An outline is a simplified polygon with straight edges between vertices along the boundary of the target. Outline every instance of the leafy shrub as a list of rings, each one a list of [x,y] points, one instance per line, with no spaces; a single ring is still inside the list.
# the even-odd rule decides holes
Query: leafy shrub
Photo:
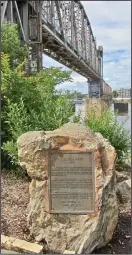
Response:
[[[39,130],[53,130],[68,122],[73,113],[73,107],[71,99],[69,94],[62,95],[62,91],[56,91],[56,85],[61,82],[61,83],[69,79],[70,79],[70,72],[63,71],[59,68],[50,68],[39,72],[29,77],[26,77],[23,72],[20,71],[19,66],[13,70],[10,67],[9,57],[3,53],[2,58],[2,81],[3,79],[2,93],[4,100],[2,115],[2,121],[3,119],[2,128],[3,139],[2,142],[2,149],[8,156],[12,165],[16,165],[18,164],[16,144],[17,138],[24,133],[28,131]]]
[[[94,109],[93,109],[86,120],[85,121],[86,125],[92,130],[95,132],[98,132],[102,134],[104,138],[108,139],[113,147],[116,149],[117,155],[117,159],[120,160],[127,157],[129,149],[130,149],[130,132],[123,127],[127,119],[123,122],[120,125],[117,119],[117,113],[114,114],[110,109],[106,110],[101,116],[97,118],[95,115],[95,113]]]
[[[2,25],[1,35],[2,41],[2,52],[1,56],[2,62],[2,131],[2,167],[10,166],[10,167],[18,165],[17,149],[16,144],[17,138],[24,133],[28,131],[39,130],[53,130],[68,122],[73,113],[73,106],[71,101],[72,96],[68,91],[63,96],[61,91],[56,91],[56,85],[72,79],[70,78],[71,72],[62,70],[61,68],[51,68],[35,73],[28,77],[26,75],[23,71],[26,60],[27,48],[20,42],[17,25],[9,23]]]
[[[24,60],[27,55],[27,48],[24,44],[23,46],[19,38],[19,33],[17,24],[13,24],[9,22],[10,23],[2,24],[1,31],[1,36],[2,52],[6,54],[10,57],[10,64],[12,68],[16,67],[19,64],[24,61]]]
[[[77,114],[75,113],[72,118],[71,122],[76,123],[82,124],[83,122],[82,116],[82,112],[80,109],[79,112]]]

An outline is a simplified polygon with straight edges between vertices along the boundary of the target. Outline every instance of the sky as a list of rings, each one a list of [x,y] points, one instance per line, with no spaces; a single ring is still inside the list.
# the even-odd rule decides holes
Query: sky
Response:
[[[92,30],[97,42],[97,46],[102,45],[103,47],[103,72],[104,80],[111,86],[113,90],[121,88],[131,88],[131,1],[81,1],[85,9],[87,15],[91,24]],[[62,84],[57,86],[58,89],[70,90],[72,91],[76,90],[86,94],[88,93],[88,86],[86,78],[72,71],[73,82],[66,82]],[[62,65],[45,55],[43,57],[43,64],[45,67],[56,66],[58,67]],[[63,68],[67,70],[69,68]]]

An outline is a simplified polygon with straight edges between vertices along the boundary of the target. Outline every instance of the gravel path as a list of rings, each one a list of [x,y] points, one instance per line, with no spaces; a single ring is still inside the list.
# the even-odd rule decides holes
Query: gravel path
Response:
[[[34,241],[27,228],[26,223],[27,212],[26,211],[27,205],[29,201],[29,195],[28,191],[29,179],[24,179],[16,178],[11,175],[2,172],[1,178],[2,176],[2,183],[1,181],[2,186],[1,203],[2,208],[1,211],[1,234],[3,234],[26,240],[27,241]],[[111,242],[103,248],[93,252],[93,254],[132,254],[131,251],[130,233],[131,229],[131,215],[130,204],[129,206],[120,210],[119,216],[118,223],[112,238]]]

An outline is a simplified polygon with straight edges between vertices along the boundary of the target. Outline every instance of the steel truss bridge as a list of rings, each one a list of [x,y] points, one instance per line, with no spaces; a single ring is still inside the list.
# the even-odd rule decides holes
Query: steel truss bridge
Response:
[[[92,93],[100,98],[103,94],[103,47],[99,46],[97,49],[96,40],[92,31],[91,25],[87,16],[84,8],[80,1],[17,1],[13,1],[1,1],[1,23],[10,22],[18,24],[21,40],[29,47],[28,67],[28,71],[39,71],[42,67],[42,55],[43,53],[49,56],[87,78],[89,85],[89,96],[92,97]]]

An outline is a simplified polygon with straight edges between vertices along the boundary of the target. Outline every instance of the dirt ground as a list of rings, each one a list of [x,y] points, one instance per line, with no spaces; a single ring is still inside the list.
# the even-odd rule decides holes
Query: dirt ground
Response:
[[[92,253],[95,254],[132,254],[131,243],[131,213],[130,209],[124,212],[120,212],[119,216],[118,223],[114,232],[112,240],[104,247],[97,250]]]
[[[27,214],[26,212],[27,206],[29,199],[29,190],[28,192],[29,183],[28,179],[19,179],[11,175],[2,173],[1,177],[2,179],[2,183],[1,188],[2,186],[1,199],[1,232],[6,235],[20,238],[21,239],[28,240],[30,239],[29,232],[26,225],[26,220]]]
[[[30,235],[26,225],[26,219],[27,215],[26,210],[29,199],[28,187],[29,183],[29,179],[19,179],[10,175],[6,173],[2,173],[1,178],[1,185],[2,189],[1,200],[1,232],[6,235],[15,237],[29,241],[33,241],[33,239]],[[129,205],[128,207],[120,209],[118,223],[114,232],[113,237],[109,244],[108,244],[103,248],[97,250],[92,253],[95,254],[131,254],[131,243],[130,239],[131,235],[131,210]]]

